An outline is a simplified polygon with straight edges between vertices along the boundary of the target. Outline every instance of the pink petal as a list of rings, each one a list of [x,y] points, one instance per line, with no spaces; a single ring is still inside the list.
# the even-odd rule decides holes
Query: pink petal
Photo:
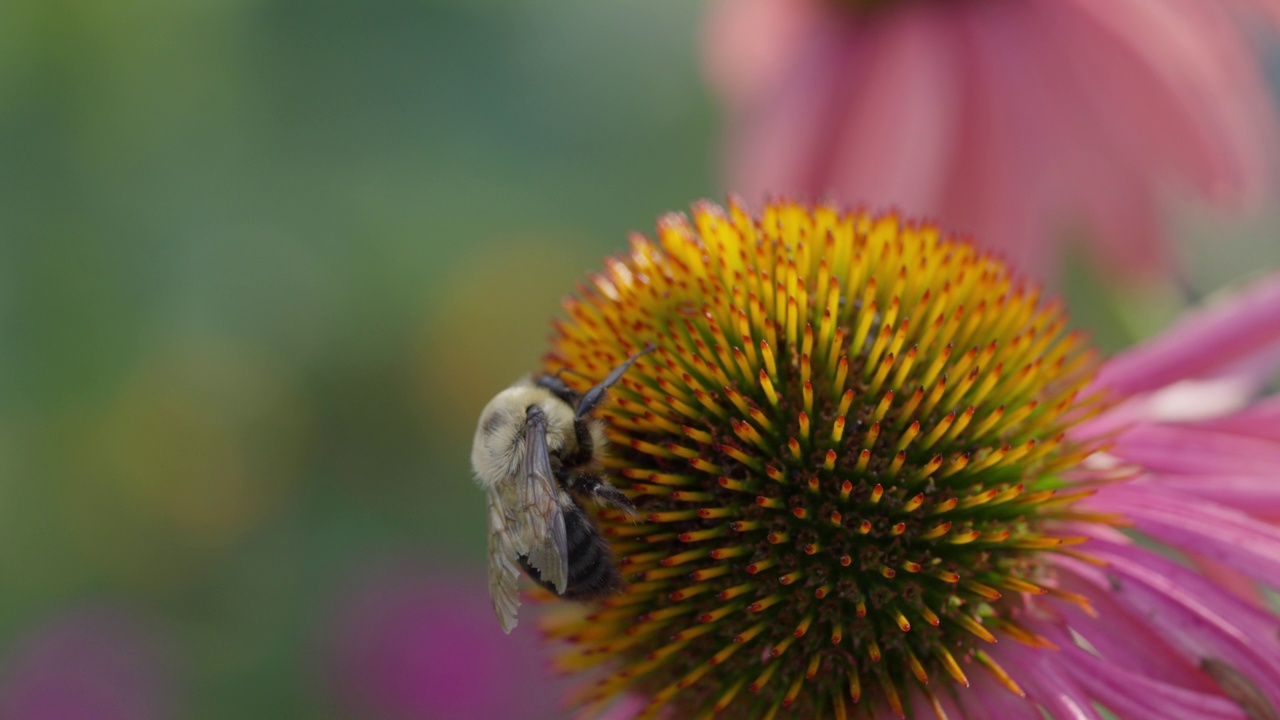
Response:
[[[1047,90],[1041,70],[1042,56],[1035,51],[1037,29],[1025,8],[1011,4],[998,7],[970,3],[953,21],[960,33],[954,54],[964,82],[957,122],[959,134],[954,157],[946,173],[948,185],[938,216],[948,229],[971,236],[1023,272],[1041,277],[1056,257],[1044,235],[1040,188],[1048,170],[1041,151],[1051,141],[1047,128],[1057,114],[1057,102]]]
[[[1280,587],[1280,529],[1258,521],[1239,511],[1218,505],[1201,498],[1188,498],[1166,493],[1150,492],[1151,488],[1117,485],[1104,488],[1089,501],[1089,505],[1105,512],[1119,511],[1135,522],[1138,530],[1175,548],[1190,548],[1208,559],[1222,563],[1273,587]]]
[[[844,23],[829,23],[814,30],[788,62],[787,81],[762,90],[765,96],[734,116],[724,155],[732,190],[743,195],[751,205],[768,196],[797,192],[816,195],[821,189],[813,187],[814,165],[829,153],[828,138],[837,130],[848,88],[858,86],[870,70],[865,60],[872,47],[863,41],[865,33],[862,28]]]
[[[1058,10],[1052,25],[1070,33],[1072,51],[1064,53],[1079,69],[1082,90],[1094,107],[1093,124],[1104,134],[1113,153],[1126,155],[1149,175],[1174,170],[1197,185],[1202,193],[1211,198],[1236,197],[1256,199],[1267,178],[1268,156],[1275,157],[1275,145],[1259,146],[1256,139],[1274,136],[1276,129],[1258,125],[1257,118],[1267,118],[1273,111],[1266,105],[1266,83],[1258,71],[1256,60],[1241,45],[1236,23],[1226,13],[1205,3],[1168,0],[1160,3],[1105,0],[1071,0],[1054,3],[1041,1],[1044,8]]]
[[[1141,617],[1187,660],[1197,665],[1208,657],[1230,664],[1260,688],[1274,704],[1280,704],[1280,649],[1277,645],[1278,620],[1252,608],[1193,573],[1147,550],[1131,546],[1127,547],[1095,540],[1089,545],[1091,554],[1110,563],[1106,569],[1107,583],[1099,589],[1109,593],[1116,602]]]
[[[1275,395],[1254,402],[1251,406],[1225,417],[1209,419],[1196,424],[1199,427],[1280,442],[1280,395]]]
[[[1058,645],[1062,654],[1062,667],[1089,695],[1121,717],[1132,718],[1166,718],[1170,720],[1247,720],[1239,706],[1217,694],[1199,692],[1142,675],[1121,664],[1109,662],[1079,648],[1072,637],[1057,627],[1042,623],[1035,626],[1037,630]],[[1123,634],[1124,629],[1116,628]]]
[[[731,106],[746,105],[783,80],[793,57],[801,51],[801,45],[818,24],[830,21],[831,16],[822,5],[808,0],[714,0],[708,6],[703,36],[704,58],[704,73],[710,86]]]
[[[1221,475],[1213,473],[1187,475],[1162,475],[1134,480],[1134,486],[1151,486],[1151,491],[1187,497],[1189,501],[1205,500],[1274,522],[1280,518],[1280,482],[1274,474],[1240,475]]]
[[[1280,443],[1232,434],[1179,425],[1142,425],[1123,433],[1116,441],[1111,451],[1114,455],[1140,466],[1147,472],[1153,474],[1248,475],[1275,476],[1276,468],[1280,468]]]
[[[1016,696],[994,679],[987,670],[975,664],[966,674],[972,686],[968,688],[957,688],[954,693],[955,697],[964,710],[964,718],[974,720],[998,719],[1003,720],[1043,720],[1043,715],[1033,702]],[[1007,671],[1011,669],[1003,665]]]
[[[1171,580],[1182,591],[1178,594],[1180,603],[1183,595],[1196,598],[1195,603],[1211,608],[1217,613],[1230,619],[1231,624],[1256,641],[1253,647],[1270,658],[1269,662],[1280,666],[1280,618],[1270,612],[1251,607],[1225,593],[1216,585],[1194,571],[1173,560],[1133,543],[1121,543],[1099,540],[1097,546],[1100,551],[1127,558],[1126,562],[1144,567],[1150,572]],[[1118,598],[1121,605],[1125,604],[1122,598]],[[1104,568],[1104,576],[1110,569]]]
[[[1133,153],[1134,135],[1151,130],[1137,124],[1151,120],[1126,110],[1126,104],[1140,109],[1153,102],[1149,68],[1134,60],[1129,40],[1091,22],[1085,0],[1058,2],[1038,0],[1029,4],[1037,17],[1032,29],[1039,35],[1036,56],[1043,82],[1054,90],[1053,104],[1056,114],[1047,120],[1055,153],[1051,175],[1045,179],[1045,196],[1051,203],[1044,208],[1054,221],[1083,225],[1105,259],[1117,268],[1150,269],[1166,262],[1152,190],[1152,176],[1164,170],[1151,162],[1152,153]],[[1107,64],[1106,76],[1100,76],[1096,68],[1083,66],[1096,56],[1098,64]],[[1142,87],[1148,97],[1137,97],[1129,104],[1126,95],[1143,95]]]
[[[1202,693],[1213,693],[1217,688],[1200,669],[1184,658],[1153,628],[1148,625],[1144,617],[1119,604],[1110,590],[1099,591],[1099,587],[1109,587],[1107,579],[1100,568],[1081,564],[1068,558],[1061,558],[1056,562],[1063,571],[1059,579],[1059,588],[1087,596],[1097,614],[1093,617],[1074,604],[1056,603],[1057,609],[1073,631],[1077,633],[1107,661],[1141,675]]]
[[[1082,437],[1095,436],[1125,429],[1139,423],[1187,423],[1224,418],[1248,406],[1256,392],[1256,382],[1239,377],[1228,376],[1202,380],[1182,380],[1153,392],[1132,397],[1080,426],[1074,431]]]
[[[1095,382],[1096,387],[1106,387],[1125,394],[1151,391],[1187,378],[1209,378],[1228,372],[1241,362],[1260,355],[1271,355],[1280,343],[1280,275],[1274,275],[1223,301],[1192,313],[1160,336],[1112,359],[1101,370]]]
[[[943,175],[935,170],[949,162],[956,139],[954,118],[962,89],[956,77],[954,27],[945,14],[920,4],[883,17],[875,31],[866,33],[863,63],[867,70],[854,94],[846,95],[826,147],[818,150],[818,174],[830,184],[820,190],[833,190],[837,197],[855,199],[875,210],[898,207],[914,215],[937,211]]]
[[[1232,593],[1242,600],[1257,608],[1269,608],[1266,596],[1262,593],[1262,586],[1248,575],[1198,553],[1184,548],[1181,552],[1189,563],[1210,582]]]
[[[963,720],[968,717],[953,696],[953,690],[959,692],[967,692],[966,688],[955,686],[953,687],[939,687],[934,689],[934,694],[946,715],[948,719]],[[917,694],[913,706],[918,707],[926,707],[926,699]]]
[[[989,652],[1026,692],[1029,699],[1040,705],[1056,720],[1102,720],[1090,703],[1091,697],[1060,667],[1061,659],[1042,649],[1033,649],[1014,643],[1007,643]]]
[[[1132,484],[1136,491],[1140,486],[1146,493],[1168,493],[1190,498],[1205,498],[1218,505],[1233,508],[1257,517],[1272,520],[1280,519],[1280,480],[1273,474],[1239,475],[1219,475],[1211,472],[1200,474],[1162,475],[1135,480]]]
[[[708,28],[707,74],[729,105],[731,130],[726,157],[731,185],[754,202],[764,193],[815,196],[834,189],[839,200],[933,216],[944,227],[974,236],[1033,274],[1051,267],[1066,230],[1082,223],[1100,253],[1124,270],[1149,268],[1168,262],[1158,197],[1175,180],[1220,205],[1237,206],[1259,201],[1275,184],[1280,132],[1268,84],[1241,28],[1244,11],[1258,10],[1280,20],[1276,0],[1025,0],[1015,3],[902,3],[868,16],[817,0],[720,0],[713,5]]]

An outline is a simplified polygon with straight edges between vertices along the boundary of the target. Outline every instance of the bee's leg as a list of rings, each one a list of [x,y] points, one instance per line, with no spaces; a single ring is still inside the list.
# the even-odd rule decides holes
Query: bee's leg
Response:
[[[592,498],[596,503],[608,506],[622,511],[634,519],[637,515],[637,511],[629,498],[617,488],[610,484],[602,477],[593,473],[579,473],[573,480],[572,489],[581,495]]]
[[[588,416],[604,399],[609,388],[620,380],[623,375],[637,359],[655,349],[652,344],[647,344],[645,348],[630,357],[620,365],[612,370],[607,377],[584,394],[577,406],[575,418],[582,419]]]
[[[595,442],[590,430],[589,421],[578,417],[574,422],[574,431],[577,448],[572,454],[562,458],[562,467],[572,470],[592,462],[595,454]]]

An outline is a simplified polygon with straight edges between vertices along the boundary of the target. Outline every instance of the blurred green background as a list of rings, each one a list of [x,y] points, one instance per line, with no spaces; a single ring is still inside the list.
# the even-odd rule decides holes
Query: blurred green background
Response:
[[[700,5],[682,0],[606,3],[589,0],[154,1],[8,0],[0,5],[0,674],[0,693],[18,694],[48,627],[103,607],[144,636],[142,694],[160,695],[149,716],[205,718],[445,716],[444,711],[378,710],[335,684],[332,633],[347,598],[378,568],[399,567],[426,586],[436,577],[481,578],[484,560],[483,495],[471,484],[467,459],[476,415],[493,392],[536,364],[560,296],[635,230],[648,231],[657,213],[724,192],[716,183],[717,113],[697,71]],[[1109,287],[1077,262],[1066,289],[1080,321],[1112,349],[1158,326],[1179,304],[1169,289],[1140,289]],[[1274,219],[1232,225],[1187,213],[1181,235],[1197,287],[1210,290],[1261,264],[1275,264]],[[108,633],[106,664],[123,663]]]

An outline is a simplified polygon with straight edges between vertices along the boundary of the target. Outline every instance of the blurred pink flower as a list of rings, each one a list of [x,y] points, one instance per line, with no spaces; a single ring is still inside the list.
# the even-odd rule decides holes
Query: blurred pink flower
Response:
[[[91,609],[62,614],[46,620],[8,651],[0,691],[0,718],[28,720],[154,720],[171,716],[171,679],[159,647],[141,625],[125,614],[101,609]]]
[[[340,604],[328,649],[330,671],[341,706],[358,717],[382,720],[541,720],[561,717],[559,701],[566,684],[553,675],[534,628],[524,628],[509,636],[503,634],[494,615],[482,576],[434,572],[407,565],[375,572],[359,581]]]
[[[1276,110],[1242,22],[1251,14],[1275,18],[1280,6],[1275,0],[954,0],[943,2],[888,0],[868,11],[849,0],[717,0],[707,22],[706,73],[728,109],[727,182],[755,205],[767,194],[833,195],[833,199],[866,202],[872,210],[896,207],[912,215],[926,214],[1000,252],[1023,271],[1045,278],[1058,255],[1055,241],[1081,229],[1098,257],[1117,271],[1157,271],[1171,264],[1159,213],[1164,190],[1191,190],[1223,209],[1238,209],[1255,203],[1271,189],[1278,142]]]

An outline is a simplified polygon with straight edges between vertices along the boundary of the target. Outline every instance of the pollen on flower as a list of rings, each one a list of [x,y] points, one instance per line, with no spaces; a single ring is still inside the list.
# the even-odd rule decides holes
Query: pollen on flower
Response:
[[[1016,596],[1028,592],[1076,603],[1081,598],[1056,590],[1045,553],[1070,552],[1079,539],[1056,531],[1082,494],[1060,494],[1057,474],[1093,451],[1064,439],[1064,430],[1100,409],[1099,399],[1076,397],[1092,376],[1095,358],[1055,304],[1042,304],[1038,290],[1019,281],[1001,261],[927,226],[822,207],[774,203],[756,220],[740,207],[700,203],[691,214],[662,217],[656,242],[640,236],[567,301],[544,366],[584,389],[648,343],[657,348],[630,369],[601,413],[611,430],[607,467],[641,513],[638,523],[602,510],[597,517],[629,583],[625,593],[583,613],[552,612],[543,623],[551,636],[564,640],[562,667],[600,673],[578,698],[588,711],[627,690],[651,699],[645,717],[675,705],[678,717],[774,718],[783,708],[804,717],[843,716],[860,703],[904,715],[918,687],[927,699],[941,682],[968,684],[968,675],[986,672],[1014,692],[1021,692],[981,647],[1005,637],[1039,647],[1048,644],[1021,627]]]

